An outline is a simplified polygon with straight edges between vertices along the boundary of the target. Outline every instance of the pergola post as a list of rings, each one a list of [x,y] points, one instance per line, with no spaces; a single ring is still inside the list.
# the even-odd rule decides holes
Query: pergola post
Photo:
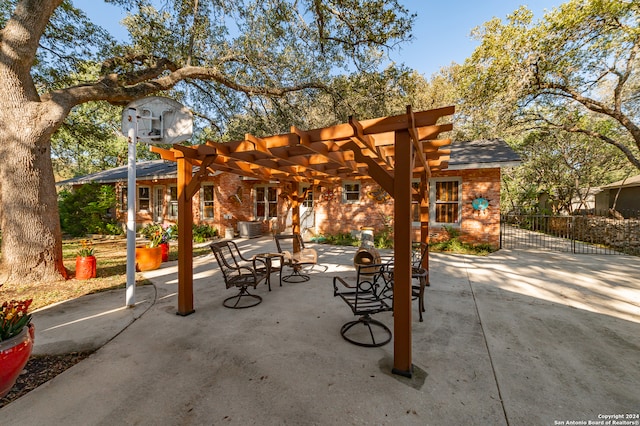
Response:
[[[428,193],[429,185],[426,173],[421,174],[420,191],[420,241],[427,244],[429,243],[429,206]],[[421,266],[428,271],[429,269],[429,254],[428,249],[423,258]],[[426,281],[429,285],[429,274],[427,274]]]
[[[192,165],[190,161],[178,152],[176,155],[177,167],[178,222],[178,244],[179,248],[178,253],[178,315],[185,316],[194,312],[193,293],[193,232],[192,228],[193,218],[193,209],[191,199],[188,193],[188,187],[192,178]]]
[[[412,146],[408,130],[395,131],[394,203],[394,347],[394,363],[392,373],[411,378],[412,372],[412,312],[411,275],[412,226],[411,216],[412,189],[411,184],[413,165]]]

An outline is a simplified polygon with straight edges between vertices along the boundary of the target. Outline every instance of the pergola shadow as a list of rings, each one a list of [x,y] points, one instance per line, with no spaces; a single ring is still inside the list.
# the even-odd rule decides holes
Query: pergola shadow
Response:
[[[177,162],[178,221],[179,226],[178,295],[178,314],[184,316],[194,313],[193,303],[192,227],[180,225],[193,223],[192,198],[197,192],[203,179],[211,173],[231,173],[260,180],[275,181],[294,187],[288,197],[291,203],[293,233],[300,233],[300,205],[306,197],[298,195],[297,185],[304,182],[317,186],[329,185],[342,180],[372,179],[394,199],[394,373],[410,377],[413,369],[411,354],[412,202],[417,201],[420,207],[421,241],[428,242],[428,211],[427,184],[432,172],[447,169],[450,151],[442,148],[450,144],[450,139],[436,139],[440,133],[452,130],[453,124],[439,124],[441,119],[454,113],[453,106],[414,113],[409,105],[405,114],[359,121],[351,117],[348,123],[305,131],[292,126],[290,133],[264,137],[246,134],[244,140],[218,143],[209,141],[204,144],[192,146],[173,145],[171,149],[151,147],[152,151],[160,154],[163,159]],[[414,188],[411,181],[420,178],[419,188]],[[428,256],[424,256],[423,267],[428,270]]]

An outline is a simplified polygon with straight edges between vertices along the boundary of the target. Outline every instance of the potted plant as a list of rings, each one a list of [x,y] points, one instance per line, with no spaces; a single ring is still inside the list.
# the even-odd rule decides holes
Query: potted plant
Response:
[[[76,279],[83,280],[93,278],[95,278],[97,274],[96,259],[94,255],[94,249],[91,242],[87,240],[81,240],[81,248],[78,250],[76,260]]]
[[[174,229],[173,227],[162,226],[161,231],[161,242],[160,242],[162,262],[167,262],[169,259],[169,250],[170,246],[169,241],[171,240]]]
[[[32,299],[21,301],[5,301],[2,305],[2,309],[0,313],[0,398],[5,396],[12,388],[17,378],[26,364],[31,354],[34,340],[34,328],[31,322],[31,315],[27,314]]]
[[[162,228],[158,226],[154,231],[148,234],[148,243],[144,246],[136,247],[136,271],[145,271],[157,269],[160,265],[162,261],[162,249],[160,245],[162,242]]]

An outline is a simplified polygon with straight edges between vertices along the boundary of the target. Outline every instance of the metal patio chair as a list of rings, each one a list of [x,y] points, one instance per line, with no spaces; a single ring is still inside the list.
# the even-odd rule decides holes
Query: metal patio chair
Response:
[[[382,294],[385,288],[392,284],[389,280],[391,276],[387,270],[386,265],[363,262],[357,266],[357,273],[355,281],[351,278],[333,277],[334,297],[339,296],[351,309],[354,315],[358,316],[358,319],[345,323],[341,328],[340,332],[343,338],[349,342],[363,347],[378,347],[387,344],[392,338],[391,330],[383,323],[372,318],[373,314],[392,310],[392,306]]]
[[[230,241],[213,242],[210,247],[223,274],[224,280],[227,288],[234,287],[240,289],[237,295],[227,298],[222,302],[225,307],[236,309],[247,308],[255,306],[263,301],[260,296],[249,293],[248,288],[253,286],[254,290],[260,282],[267,280],[269,269],[268,265],[262,260],[258,258],[254,258],[250,260],[243,257],[235,243]]]
[[[318,256],[316,250],[311,248],[305,248],[303,240],[300,234],[276,234],[274,237],[278,252],[283,254],[284,262],[283,267],[290,267],[292,272],[288,275],[281,276],[281,281],[296,283],[309,281],[310,277],[302,272],[303,268],[309,266],[316,265]]]

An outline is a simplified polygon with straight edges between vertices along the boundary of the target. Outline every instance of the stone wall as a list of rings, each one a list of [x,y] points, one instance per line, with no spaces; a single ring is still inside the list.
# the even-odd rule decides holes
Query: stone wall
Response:
[[[574,240],[596,244],[601,244],[626,253],[640,255],[640,219],[614,219],[605,217],[593,216],[576,216],[573,222]]]

